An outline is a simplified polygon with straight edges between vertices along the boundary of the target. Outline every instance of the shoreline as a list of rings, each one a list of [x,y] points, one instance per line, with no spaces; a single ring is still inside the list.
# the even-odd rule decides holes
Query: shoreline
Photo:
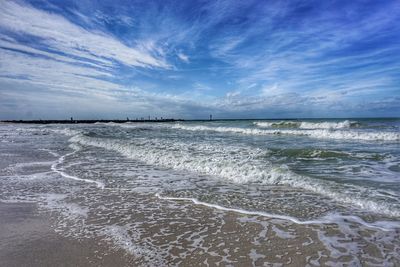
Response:
[[[117,250],[95,238],[91,239],[85,238],[79,239],[66,237],[56,232],[53,226],[52,218],[44,213],[39,211],[36,203],[8,203],[0,202],[0,238],[2,241],[0,244],[0,265],[5,266],[93,266],[130,266],[134,260],[133,256],[129,255],[122,249]]]

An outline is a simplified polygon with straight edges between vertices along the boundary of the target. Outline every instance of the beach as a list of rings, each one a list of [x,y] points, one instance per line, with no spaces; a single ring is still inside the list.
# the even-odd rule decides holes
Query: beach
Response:
[[[0,124],[0,170],[0,265],[11,266],[286,266],[400,266],[400,206],[399,197],[400,149],[399,119],[363,120],[340,119],[335,120],[277,121],[262,121],[258,120],[201,122],[61,124],[38,125],[30,124]]]
[[[111,248],[92,239],[79,239],[68,238],[56,233],[53,228],[53,223],[50,215],[46,215],[38,211],[34,204],[30,203],[0,203],[0,211],[1,215],[0,222],[1,226],[0,233],[1,242],[0,251],[0,261],[3,266],[106,266],[130,266],[131,258],[123,252]]]

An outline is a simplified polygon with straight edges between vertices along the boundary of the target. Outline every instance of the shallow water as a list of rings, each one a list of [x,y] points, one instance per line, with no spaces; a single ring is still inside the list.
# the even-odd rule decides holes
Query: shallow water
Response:
[[[359,120],[257,121],[220,121],[206,122],[95,124],[89,125],[0,125],[1,146],[0,199],[4,202],[37,202],[44,212],[52,211],[57,223],[55,227],[61,234],[78,238],[99,238],[134,255],[138,265],[179,265],[200,262],[212,265],[217,263],[251,265],[268,264],[333,265],[350,264],[355,266],[364,264],[395,266],[400,260],[400,120],[364,119]]]

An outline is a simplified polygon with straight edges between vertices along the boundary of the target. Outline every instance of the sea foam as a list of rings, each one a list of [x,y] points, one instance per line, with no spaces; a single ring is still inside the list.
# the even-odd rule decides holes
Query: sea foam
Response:
[[[266,122],[254,122],[254,125],[264,128],[290,128],[313,129],[338,129],[355,128],[360,126],[360,123],[354,121],[344,120],[346,121],[334,122],[319,122],[297,121],[288,121]]]
[[[207,131],[227,133],[231,133],[249,135],[283,135],[306,136],[315,138],[332,139],[353,140],[376,141],[400,141],[400,132],[367,131],[347,130],[314,129],[313,130],[301,129],[266,129],[250,128],[228,127],[221,127],[199,126],[191,126],[178,124],[173,126],[173,128],[178,129],[190,131]]]
[[[374,199],[374,190],[358,186],[338,184],[334,182],[320,180],[296,174],[289,170],[287,166],[283,165],[275,166],[261,157],[265,156],[265,151],[257,148],[225,146],[215,144],[174,142],[161,139],[139,140],[130,143],[124,140],[91,137],[80,134],[71,138],[71,142],[98,147],[119,152],[125,156],[150,164],[183,171],[205,174],[238,183],[248,183],[255,182],[273,185],[285,185],[303,189],[329,197],[337,202],[349,204],[358,208],[376,213],[392,216],[400,216],[400,210],[397,205]]]
[[[65,160],[65,158],[74,154],[78,151],[79,151],[79,147],[73,145],[71,146],[74,150],[74,151],[70,153],[68,153],[60,157],[56,162],[51,165],[51,170],[57,173],[66,178],[70,179],[87,183],[91,183],[96,184],[96,186],[104,190],[105,184],[99,181],[81,178],[68,174],[61,168],[58,166],[61,165]]]
[[[369,228],[373,228],[378,229],[384,231],[390,231],[396,229],[400,227],[400,223],[396,221],[378,221],[373,223],[369,223],[363,220],[357,216],[346,215],[334,213],[328,214],[318,219],[312,220],[301,220],[297,218],[292,216],[282,215],[258,211],[251,211],[242,209],[225,207],[217,204],[208,203],[203,201],[200,201],[194,198],[162,196],[160,193],[156,193],[156,197],[163,200],[184,201],[192,202],[194,204],[208,207],[220,210],[225,211],[233,212],[241,214],[257,216],[280,219],[287,221],[290,221],[296,224],[321,224],[340,223],[345,220],[354,222],[360,224]]]

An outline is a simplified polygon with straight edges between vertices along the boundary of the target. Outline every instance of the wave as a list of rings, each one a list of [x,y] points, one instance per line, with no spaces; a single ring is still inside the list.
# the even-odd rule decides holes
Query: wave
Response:
[[[270,150],[270,154],[276,156],[290,157],[297,158],[318,158],[322,159],[335,158],[350,158],[355,156],[350,153],[341,151],[327,150],[316,149],[296,148],[288,148],[286,149],[272,149]],[[373,155],[374,159],[381,159]]]
[[[400,141],[400,132],[367,131],[347,130],[340,130],[318,129],[311,130],[301,129],[278,129],[280,130],[250,128],[228,127],[220,127],[198,126],[190,126],[178,124],[173,126],[173,128],[178,129],[192,131],[210,131],[219,132],[236,133],[248,135],[284,135],[307,136],[315,138],[328,139],[356,140],[375,141]]]
[[[107,126],[112,127],[118,127],[132,129],[153,129],[166,128],[169,126],[163,123],[147,122],[124,122],[120,123],[110,122],[105,123],[103,122],[96,122],[95,125]]]
[[[287,148],[281,149],[271,148],[268,154],[274,156],[294,158],[315,159],[354,159],[376,161],[381,161],[392,162],[394,159],[392,155],[385,153],[377,153],[355,152],[350,152],[335,150],[331,150],[308,148]]]
[[[345,120],[346,121],[338,122],[301,122],[300,127],[298,128],[305,129],[339,129],[356,128],[360,127],[361,124],[357,122],[353,121]]]
[[[312,129],[341,129],[356,128],[360,127],[361,124],[355,121],[344,120],[346,121],[336,122],[310,122],[302,121],[304,122],[296,121],[290,121],[268,122],[254,122],[255,125],[262,128],[289,128]]]
[[[184,143],[159,139],[136,140],[128,142],[123,140],[90,137],[83,135],[78,135],[71,138],[71,142],[83,145],[99,147],[108,150],[116,151],[127,157],[132,158],[153,165],[200,174],[204,174],[238,183],[250,183],[254,182],[272,185],[284,185],[304,189],[330,198],[338,202],[349,204],[371,212],[393,216],[400,216],[400,210],[397,204],[386,203],[378,199],[373,200],[375,190],[348,185],[339,184],[328,181],[324,181],[293,173],[286,165],[277,166],[265,160],[265,150],[248,147],[237,147],[203,143],[199,142],[193,143]]]
[[[65,129],[48,129],[56,133],[61,134],[68,136],[73,136],[83,133],[82,131],[78,130],[76,130],[68,128],[63,128]]]
[[[280,121],[278,122],[254,122],[253,124],[259,127],[264,128],[297,128],[300,126],[301,122],[291,121]]]

